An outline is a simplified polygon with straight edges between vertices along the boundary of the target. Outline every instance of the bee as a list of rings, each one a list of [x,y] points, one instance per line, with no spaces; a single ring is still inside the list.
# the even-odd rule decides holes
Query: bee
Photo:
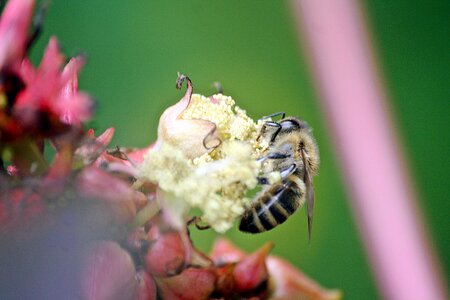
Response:
[[[312,177],[317,174],[319,165],[319,150],[311,129],[306,122],[294,117],[285,117],[285,113],[278,113],[264,118],[282,115],[280,122],[266,121],[261,128],[258,138],[266,140],[269,145],[265,155],[258,159],[263,163],[262,177],[258,177],[258,181],[264,188],[242,215],[239,227],[240,231],[251,233],[258,233],[270,230],[286,221],[292,214],[306,202],[308,223],[308,235],[311,240],[314,203],[314,193],[312,181]],[[279,182],[271,184],[266,176],[275,171],[280,172],[281,178]]]

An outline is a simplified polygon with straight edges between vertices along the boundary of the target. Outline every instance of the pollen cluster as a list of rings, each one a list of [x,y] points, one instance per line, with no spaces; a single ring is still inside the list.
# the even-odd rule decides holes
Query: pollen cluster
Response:
[[[245,197],[246,191],[255,187],[257,183],[256,178],[261,165],[251,158],[252,150],[250,145],[240,142],[223,142],[222,151],[225,157],[220,159],[195,165],[192,160],[187,159],[180,150],[168,144],[163,144],[158,151],[149,151],[141,167],[141,176],[153,182],[157,182],[164,195],[164,198],[178,203],[170,203],[170,208],[177,205],[182,207],[188,204],[188,208],[199,208],[203,214],[201,219],[218,232],[226,232],[232,225],[234,220],[243,213],[245,205],[250,200]]]
[[[166,141],[162,141],[161,146],[154,150],[149,152],[140,168],[141,172],[141,177],[156,183],[162,191],[164,199],[170,199],[170,207],[177,206],[182,207],[188,204],[188,208],[198,208],[202,211],[201,219],[218,232],[224,232],[230,229],[235,219],[242,215],[250,199],[246,198],[247,191],[256,187],[257,181],[257,176],[260,171],[260,163],[255,160],[266,146],[257,142],[259,125],[246,115],[246,112],[235,105],[235,101],[230,97],[220,94],[207,97],[193,93],[187,108],[178,117],[185,120],[206,120],[215,124],[217,133],[221,142],[219,146],[200,156],[190,159],[186,157],[180,148]]]
[[[254,122],[246,113],[246,111],[237,106],[233,98],[222,94],[217,94],[207,97],[197,94],[193,94],[191,98],[189,106],[181,115],[181,119],[200,119],[210,121],[217,125],[217,130],[222,141],[243,141],[250,144],[253,150],[251,154],[253,158],[257,157],[266,149],[268,145],[263,143],[266,141],[257,141],[257,136],[261,123]],[[222,152],[222,147],[219,147],[199,158],[194,159],[194,163],[199,163],[203,161],[211,161],[225,156]]]

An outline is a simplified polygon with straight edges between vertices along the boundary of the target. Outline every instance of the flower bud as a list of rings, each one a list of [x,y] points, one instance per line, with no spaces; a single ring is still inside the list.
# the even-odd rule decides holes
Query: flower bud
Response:
[[[153,226],[148,233],[148,239],[150,243],[150,246],[148,251],[144,258],[146,270],[153,275],[160,277],[171,276],[180,273],[186,265],[190,255],[189,254],[190,249],[186,249],[186,244],[182,238],[180,233],[176,231],[172,231],[162,232],[158,226]]]
[[[259,285],[268,280],[269,276],[266,265],[266,259],[270,251],[273,247],[273,244],[267,243],[261,248],[255,252],[246,257],[235,266],[233,273],[235,279],[237,291],[244,292],[250,291],[255,289],[259,287]]]
[[[185,300],[198,300],[209,299],[214,289],[215,279],[214,273],[208,269],[187,268],[179,275],[167,278],[157,279],[158,286],[162,299]]]
[[[136,271],[132,260],[129,254],[120,247],[117,243],[109,241],[101,241],[95,243],[88,249],[83,267],[81,282],[83,299],[90,300],[114,300],[112,299],[123,300],[132,299],[135,293],[137,282],[135,277]]]
[[[93,129],[88,130],[86,141],[75,151],[75,156],[76,160],[81,162],[82,164],[87,165],[92,163],[98,159],[100,155],[104,154],[106,149],[110,142],[114,134],[115,130],[112,126],[106,130],[102,134],[96,137]],[[97,164],[97,165],[101,165],[101,161]]]
[[[227,239],[222,238],[216,240],[213,246],[211,253],[211,257],[217,265],[221,265],[225,263],[230,263],[237,262],[241,260],[245,257],[245,252],[235,246]]]

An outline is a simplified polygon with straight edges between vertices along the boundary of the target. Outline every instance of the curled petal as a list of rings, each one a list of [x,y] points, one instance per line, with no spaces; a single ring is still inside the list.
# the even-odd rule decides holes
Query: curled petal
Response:
[[[182,119],[182,115],[185,110],[189,108],[192,92],[192,83],[188,77],[180,77],[176,87],[181,87],[181,83],[185,78],[187,81],[188,87],[184,96],[178,103],[168,108],[162,115],[159,122],[158,133],[158,140],[162,142],[166,142],[181,149],[188,158],[193,158],[198,157],[210,151],[220,145],[219,135],[216,129],[216,125],[212,122],[200,119]]]
[[[337,300],[342,298],[342,293],[338,290],[327,290],[298,270],[286,261],[278,257],[270,256],[267,261],[267,267],[272,281],[274,285],[273,299],[282,300],[296,299],[327,300]]]
[[[93,244],[88,250],[86,255],[82,273],[81,283],[83,299],[90,300],[109,300],[113,299],[122,300],[133,299],[137,284],[135,267],[129,254],[120,247],[117,243],[109,241],[101,241]]]
[[[162,299],[183,300],[198,300],[209,299],[214,289],[215,279],[215,275],[211,270],[205,269],[188,268],[179,275],[167,278],[157,279],[158,286]]]
[[[0,25],[0,68],[1,68],[10,63],[21,59],[25,52],[26,45],[28,41],[28,29],[31,22],[35,1],[33,0],[12,0],[7,2],[6,6],[1,16]]]

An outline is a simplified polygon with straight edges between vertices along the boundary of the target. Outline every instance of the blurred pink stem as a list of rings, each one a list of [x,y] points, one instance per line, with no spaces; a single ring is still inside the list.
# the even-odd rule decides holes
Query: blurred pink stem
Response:
[[[323,107],[327,115],[337,149],[337,155],[342,164],[355,213],[383,299],[447,299],[445,289],[441,280],[420,218],[415,206],[415,197],[410,185],[389,114],[386,97],[377,74],[375,62],[360,8],[356,0],[299,0],[295,2],[295,9],[310,56],[312,66]]]

